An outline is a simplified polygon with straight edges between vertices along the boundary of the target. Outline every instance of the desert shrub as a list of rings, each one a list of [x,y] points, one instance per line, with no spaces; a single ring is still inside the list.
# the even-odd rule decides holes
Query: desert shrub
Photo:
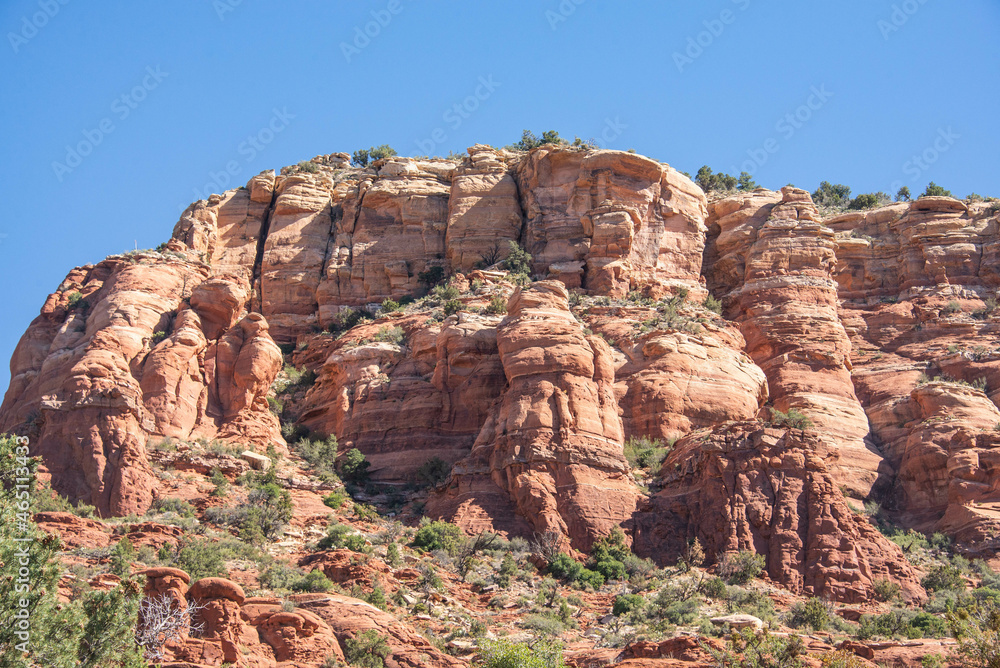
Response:
[[[292,503],[290,493],[273,482],[254,482],[253,487],[247,496],[246,500],[234,507],[210,507],[205,513],[206,520],[215,524],[235,527],[239,530],[241,539],[258,545],[268,539],[276,539],[292,516]]]
[[[921,584],[927,591],[954,590],[964,589],[965,585],[965,580],[960,569],[953,565],[947,564],[943,564],[934,567],[925,577],[921,579]]]
[[[911,200],[911,192],[907,186],[902,186],[897,192],[895,199],[898,202],[903,201],[907,201],[907,202]]]
[[[560,620],[547,615],[535,614],[530,614],[523,617],[521,624],[523,628],[530,630],[543,635],[558,637],[565,631],[565,626]]]
[[[401,310],[402,306],[396,301],[390,298],[386,298],[381,304],[381,308],[383,312],[389,313]]]
[[[721,314],[722,310],[722,302],[711,295],[708,295],[704,301],[703,306],[707,309],[717,314]]]
[[[188,502],[182,499],[169,497],[167,498],[159,498],[154,501],[151,506],[152,511],[158,513],[168,513],[172,512],[182,517],[186,517],[191,518],[195,516],[195,508]]]
[[[372,315],[363,309],[355,309],[347,307],[343,307],[335,314],[327,326],[327,331],[333,334],[338,334],[346,331],[352,328],[363,320],[372,319]]]
[[[772,635],[765,631],[758,633],[749,628],[734,633],[727,641],[724,651],[707,648],[719,666],[749,668],[799,668],[804,665],[799,657],[805,653],[805,645],[800,636],[781,637]]]
[[[480,651],[479,664],[483,668],[563,668],[562,645],[554,642],[534,642],[531,646],[505,639],[483,640],[480,644]]]
[[[774,426],[798,429],[810,429],[813,425],[812,421],[806,416],[795,408],[791,408],[786,412],[782,412],[774,408],[770,408],[771,416],[769,423]]]
[[[649,616],[666,621],[668,623],[676,625],[686,625],[691,623],[697,618],[700,607],[698,602],[692,598],[681,598],[684,594],[677,587],[666,586],[659,591],[649,604],[647,611]]]
[[[494,579],[496,584],[500,587],[504,589],[509,587],[514,576],[517,572],[517,565],[511,554],[505,554],[502,559],[500,566]]]
[[[461,301],[457,299],[453,299],[446,302],[443,306],[444,315],[448,316],[453,315],[463,310],[464,310],[464,305]]]
[[[405,334],[402,328],[395,326],[393,327],[381,327],[373,337],[373,340],[377,342],[386,342],[401,346],[405,340]]]
[[[642,469],[653,475],[657,474],[660,466],[670,450],[662,441],[645,437],[630,437],[624,443],[624,455],[633,469]]]
[[[612,614],[616,616],[620,616],[628,614],[632,612],[641,610],[646,606],[646,601],[641,595],[635,594],[623,594],[615,597],[612,608]]]
[[[728,583],[739,585],[745,584],[756,578],[764,571],[765,559],[763,555],[759,555],[750,551],[742,550],[735,554],[729,552],[724,556],[717,569],[717,574]]]
[[[116,545],[110,556],[110,569],[112,573],[121,577],[125,577],[130,574],[132,564],[135,560],[135,550],[130,540],[125,536]]]
[[[817,190],[812,193],[812,199],[817,206],[837,208],[844,208],[849,204],[851,188],[842,184],[832,184],[823,180]]]
[[[486,308],[486,312],[492,314],[501,314],[506,313],[507,307],[507,300],[498,295],[492,297]]]
[[[444,278],[445,272],[444,268],[440,266],[432,266],[418,273],[418,280],[429,287],[437,284]]]
[[[309,173],[317,173],[319,170],[319,166],[315,162],[311,161],[302,161],[297,164],[299,171]]]
[[[370,464],[362,453],[356,448],[352,448],[345,453],[337,463],[340,476],[343,480],[356,484],[360,484],[366,481],[369,475],[368,471]]]
[[[888,602],[897,598],[900,594],[902,589],[899,584],[887,579],[878,579],[873,582],[873,592],[879,601]]]
[[[935,182],[931,181],[926,188],[921,197],[928,197],[932,196],[939,197],[953,197],[952,192],[936,184]]]
[[[451,285],[437,285],[431,292],[431,296],[437,299],[445,302],[455,300],[460,297],[461,293],[457,288]]]
[[[631,552],[625,543],[625,535],[619,527],[614,527],[610,534],[599,540],[593,547],[587,564],[588,568],[602,575],[605,581],[626,579],[627,573],[623,562]]]
[[[798,628],[808,627],[815,631],[822,631],[828,626],[831,620],[831,613],[829,604],[822,600],[814,597],[805,602],[798,602],[792,605],[789,611],[789,627]]]
[[[438,550],[444,550],[450,554],[454,554],[464,539],[464,535],[459,527],[446,521],[438,520],[426,524],[419,528],[411,544],[413,548],[426,552],[432,552]]]
[[[727,595],[727,587],[724,581],[718,577],[711,577],[701,582],[699,586],[699,591],[707,597],[714,599],[724,599]]]
[[[544,131],[540,137],[536,136],[532,131],[525,129],[522,133],[521,139],[517,142],[506,146],[508,150],[528,151],[546,144],[555,144],[560,145],[568,143],[560,137],[557,131],[552,130]]]
[[[510,240],[508,243],[508,254],[504,260],[503,267],[513,274],[529,275],[532,256],[514,241]]]
[[[396,156],[398,154],[390,145],[385,144],[375,147],[371,147],[368,149],[359,149],[353,153],[351,161],[353,165],[361,167],[367,167],[371,162],[390,157]]]
[[[341,508],[344,502],[348,497],[346,493],[342,490],[336,490],[323,497],[323,503],[332,509],[336,510]]]
[[[326,535],[318,542],[317,547],[320,549],[344,549],[346,542],[346,538],[354,532],[350,526],[344,525],[333,521],[327,528]]]
[[[907,638],[940,637],[947,634],[948,629],[945,620],[924,610],[918,613],[908,610],[896,608],[880,615],[862,615],[857,633],[859,639],[865,640],[877,637],[892,638],[903,637]]]
[[[997,668],[1000,664],[1000,606],[993,604],[983,604],[970,609],[957,611],[947,616],[951,631],[958,643],[958,652],[963,660],[963,665],[979,668]]]
[[[737,184],[737,189],[742,192],[751,191],[757,188],[758,184],[753,180],[752,175],[745,171],[740,173]]]
[[[293,450],[308,463],[318,477],[327,482],[335,482],[338,478],[335,470],[338,451],[338,442],[333,434],[324,439],[315,439],[303,438],[293,444]]]
[[[489,248],[484,251],[480,252],[480,261],[477,265],[482,268],[487,268],[492,266],[501,260],[501,247],[499,241],[495,241]]]
[[[694,180],[706,193],[713,191],[725,192],[736,189],[740,183],[740,179],[725,173],[714,173],[706,164],[700,168],[696,174]],[[752,183],[752,179],[746,183],[748,184]]]
[[[867,193],[859,195],[852,200],[847,207],[850,210],[857,210],[870,209],[887,204],[892,200],[885,192],[879,192],[877,193]]]
[[[388,544],[386,548],[386,561],[390,566],[397,567],[401,565],[403,561],[399,546],[394,542]]]
[[[384,668],[386,659],[391,653],[387,639],[374,629],[370,629],[357,635],[353,638],[348,638],[344,643],[344,655],[350,665],[360,668]]]
[[[941,314],[945,315],[949,315],[961,312],[962,310],[961,304],[955,300],[950,300],[941,310]]]
[[[166,559],[168,565],[175,567],[188,573],[193,581],[206,577],[225,577],[227,574],[222,553],[211,540],[197,539],[182,542],[176,551]],[[161,550],[161,561],[164,561],[163,556]]]
[[[577,576],[575,584],[582,589],[591,588],[595,590],[599,589],[605,584],[605,577],[599,572],[583,567]]]
[[[424,483],[432,487],[436,487],[446,481],[451,474],[452,466],[438,457],[433,457],[420,466],[417,471],[417,478]]]
[[[288,591],[317,593],[330,591],[334,584],[321,572],[316,570],[306,573],[296,568],[291,567],[284,563],[279,562],[273,565],[261,574],[259,581],[262,586],[273,591]]]

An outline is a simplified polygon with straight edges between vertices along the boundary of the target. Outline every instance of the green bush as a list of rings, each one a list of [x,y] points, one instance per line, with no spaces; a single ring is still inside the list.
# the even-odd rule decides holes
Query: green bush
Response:
[[[581,588],[585,588],[589,587],[595,590],[599,589],[605,584],[605,578],[601,573],[587,568],[582,568],[576,579],[576,585]]]
[[[878,600],[884,602],[889,602],[895,600],[901,593],[902,588],[899,584],[887,579],[878,579],[873,582],[873,592]]]
[[[395,301],[390,298],[386,298],[381,304],[381,308],[383,312],[389,313],[399,311],[402,307],[399,303]]]
[[[317,173],[319,170],[319,166],[315,162],[311,161],[300,161],[297,165],[299,171],[309,173]]]
[[[766,630],[758,633],[748,628],[733,633],[723,651],[707,648],[719,666],[747,668],[801,668],[804,664],[800,658],[805,652],[805,644],[800,636],[792,636],[785,638],[769,634]]]
[[[718,577],[711,577],[701,582],[699,589],[706,597],[714,599],[723,599],[727,597],[727,587],[724,581]]]
[[[587,563],[588,568],[600,574],[606,580],[619,580],[628,578],[624,563],[625,559],[631,555],[631,551],[625,543],[625,537],[623,531],[618,527],[614,527],[610,533],[598,541],[593,547]]]
[[[831,622],[831,613],[829,605],[825,602],[814,597],[804,603],[800,602],[795,603],[789,610],[789,626],[796,628],[802,628],[807,626],[814,631],[824,631]]]
[[[308,463],[318,477],[326,482],[335,482],[339,479],[335,470],[338,453],[339,445],[335,436],[331,435],[324,439],[315,439],[303,438],[293,444],[293,450]]]
[[[323,503],[332,509],[336,510],[341,508],[345,500],[348,498],[346,493],[342,490],[336,490],[323,497]]]
[[[444,268],[440,266],[432,266],[418,273],[418,278],[420,282],[428,286],[428,287],[433,286],[443,280],[445,273]]]
[[[385,660],[391,653],[386,638],[378,633],[375,629],[369,629],[352,638],[348,638],[344,644],[344,651],[345,657],[350,665],[360,668],[385,668]]]
[[[504,268],[513,274],[530,275],[532,255],[519,246],[515,241],[508,240],[508,253],[503,263]]]
[[[722,314],[722,302],[709,294],[703,302],[703,306],[707,309],[718,314]]]
[[[228,573],[224,563],[223,554],[212,541],[205,539],[195,539],[180,542],[177,550],[172,556],[168,556],[168,564],[188,573],[193,581],[206,577],[225,577]]]
[[[123,537],[116,545],[111,554],[110,563],[110,569],[112,573],[121,577],[127,577],[131,572],[131,567],[135,559],[136,552],[131,542],[127,537]]]
[[[507,312],[507,300],[498,295],[492,297],[486,308],[486,312],[492,314],[502,314]]]
[[[921,581],[921,585],[928,591],[953,590],[965,589],[965,580],[960,569],[955,566],[948,564],[935,566]]]
[[[384,144],[376,147],[372,147],[368,149],[359,149],[352,154],[352,164],[361,167],[367,167],[371,162],[390,157],[396,156],[398,154],[390,145]]]
[[[497,585],[501,588],[506,589],[511,585],[512,579],[517,572],[517,565],[511,554],[505,554],[502,559],[500,566],[494,579]]]
[[[997,668],[1000,664],[1000,606],[993,604],[982,604],[970,610],[961,610],[948,614],[948,620],[952,633],[958,642],[958,653],[964,660],[963,665],[981,668]]]
[[[823,180],[817,190],[812,193],[812,199],[817,206],[837,208],[846,208],[850,202],[850,196],[851,188],[842,184],[832,184]]]
[[[177,498],[157,498],[151,505],[151,511],[158,513],[175,513],[182,517],[192,518],[195,517],[195,510],[194,506],[185,500]]]
[[[354,309],[347,307],[342,307],[333,317],[327,326],[327,331],[333,334],[338,334],[346,331],[352,328],[363,320],[372,319],[372,315],[363,309]]]
[[[926,188],[921,197],[928,197],[932,196],[939,197],[953,197],[952,192],[942,187],[931,181]]]
[[[460,300],[454,299],[446,302],[443,307],[444,315],[449,316],[464,310],[464,304]]]
[[[725,173],[714,173],[706,164],[700,168],[696,174],[694,180],[704,192],[708,193],[713,191],[722,192],[732,191],[740,185],[740,179]],[[744,185],[752,184],[752,179],[749,179],[749,174],[747,174],[748,179]],[[752,187],[757,187],[754,183]],[[746,189],[754,189],[751,187]]]
[[[651,475],[656,475],[659,471],[660,466],[670,450],[661,440],[644,437],[631,437],[625,440],[623,452],[631,468],[644,470]]]
[[[558,643],[536,642],[530,646],[505,639],[483,640],[480,644],[480,652],[479,665],[483,668],[563,668],[562,646]]]
[[[763,572],[765,565],[765,559],[763,555],[759,555],[750,551],[742,550],[735,554],[727,552],[717,569],[717,574],[729,584],[743,585],[756,578]]]
[[[289,591],[315,593],[327,592],[333,587],[333,583],[322,572],[315,570],[307,573],[283,563],[276,563],[261,574],[259,581],[262,586],[273,591]]]
[[[617,596],[614,600],[611,613],[615,616],[620,616],[628,614],[632,612],[641,610],[646,606],[646,601],[641,595],[635,594],[623,594]]]
[[[445,482],[451,474],[452,466],[438,457],[433,457],[420,466],[417,471],[417,479],[433,488]]]
[[[783,427],[803,430],[812,428],[813,424],[811,420],[796,408],[791,408],[786,412],[782,412],[774,408],[770,408],[771,414],[769,424],[778,427]]]
[[[401,346],[405,340],[405,334],[402,328],[395,326],[393,327],[381,327],[373,337],[373,340],[377,342],[386,342]]]
[[[370,464],[362,453],[356,448],[352,448],[344,454],[338,463],[340,477],[344,480],[356,484],[360,484],[364,482],[368,479],[369,475],[368,471]]]
[[[516,143],[506,146],[507,150],[529,151],[535,148],[548,144],[565,145],[567,142],[560,137],[557,131],[552,130],[546,131],[539,137],[529,130],[523,130],[521,139]]]
[[[565,626],[560,620],[547,615],[535,614],[530,614],[523,617],[521,624],[523,628],[548,636],[559,637],[565,630]]]
[[[904,186],[897,191],[895,198],[897,202],[904,201],[910,202],[911,198],[911,193],[908,187]]]
[[[651,602],[649,609],[649,615],[664,620],[671,624],[678,625],[689,625],[697,618],[700,608],[699,603],[692,598],[684,599],[679,598],[675,589],[671,587],[664,587]]]
[[[386,551],[386,561],[390,566],[395,567],[402,565],[403,561],[399,546],[394,542],[387,544]]]
[[[869,193],[861,194],[854,198],[848,205],[848,210],[859,210],[876,208],[883,201],[887,200],[888,196],[881,192],[879,193]]]
[[[443,550],[453,555],[464,540],[464,534],[458,526],[445,521],[438,520],[426,524],[419,528],[411,544],[413,548],[426,552],[432,552],[438,550]]]

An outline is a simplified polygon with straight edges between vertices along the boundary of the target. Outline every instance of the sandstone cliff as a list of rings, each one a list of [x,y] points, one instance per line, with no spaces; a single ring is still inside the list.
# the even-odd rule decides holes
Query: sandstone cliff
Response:
[[[429,499],[428,511],[474,531],[490,528],[525,535],[553,532],[581,551],[619,524],[631,529],[636,545],[668,563],[678,556],[680,536],[704,538],[712,559],[746,546],[767,554],[770,576],[796,590],[861,601],[877,577],[896,578],[918,595],[916,581],[896,550],[843,510],[876,497],[913,527],[948,532],[978,550],[996,541],[1000,379],[995,302],[998,225],[996,208],[939,197],[823,220],[806,191],[790,188],[742,193],[710,201],[690,179],[667,165],[633,153],[552,146],[517,154],[477,144],[463,160],[392,158],[353,168],[346,154],[322,155],[303,165],[254,176],[247,185],[188,206],[162,249],[116,256],[71,271],[24,335],[11,362],[12,381],[0,411],[0,430],[28,433],[62,494],[96,505],[102,516],[143,512],[154,498],[146,442],[165,437],[230,441],[281,450],[286,445],[266,399],[284,363],[305,369],[317,377],[293,408],[298,424],[366,454],[376,481],[403,485],[428,461],[441,459],[453,472]],[[458,289],[462,311],[450,315],[433,296],[401,312],[360,324],[336,339],[325,332],[351,308],[378,313],[378,303],[425,295],[436,270]],[[622,448],[627,438],[682,439],[652,491],[637,486]],[[765,421],[794,408],[812,421],[806,436],[748,427],[735,437],[726,425]],[[531,253],[531,281],[483,266],[506,255],[509,241]],[[722,302],[721,315],[702,305],[709,293]],[[819,552],[833,554],[822,568],[813,563]],[[750,476],[712,475],[751,468]],[[691,433],[719,446],[708,450]],[[488,307],[506,301],[506,314]]]

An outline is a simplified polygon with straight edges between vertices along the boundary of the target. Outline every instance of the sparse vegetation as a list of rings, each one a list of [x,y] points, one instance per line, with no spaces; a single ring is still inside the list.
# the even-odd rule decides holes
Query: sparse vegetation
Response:
[[[397,152],[390,146],[385,143],[376,147],[372,147],[368,149],[359,149],[353,153],[351,161],[353,165],[360,167],[367,167],[372,162],[387,158],[396,156]]]
[[[805,415],[795,408],[791,408],[786,412],[782,412],[772,407],[770,408],[771,414],[769,422],[772,426],[799,429],[810,429],[813,425],[812,421]]]

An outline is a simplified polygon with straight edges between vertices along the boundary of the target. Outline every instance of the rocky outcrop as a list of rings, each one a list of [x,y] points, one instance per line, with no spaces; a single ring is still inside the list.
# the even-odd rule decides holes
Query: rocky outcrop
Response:
[[[458,523],[474,528],[486,517],[509,522],[511,516],[491,511],[496,503],[511,505],[536,533],[554,532],[567,537],[576,548],[585,549],[632,513],[638,497],[622,453],[623,433],[614,392],[614,368],[610,347],[601,337],[584,335],[582,326],[574,320],[568,309],[568,294],[562,282],[545,280],[517,290],[508,302],[508,315],[497,328],[498,347],[508,387],[480,432],[469,458],[455,466],[453,486],[432,506],[439,512],[453,515]],[[485,480],[491,480],[496,489],[492,491]]]
[[[831,278],[836,265],[835,233],[822,223],[807,192],[786,186],[779,194],[762,189],[711,203],[705,269],[709,288],[723,298],[727,314],[737,320],[747,343],[746,351],[767,375],[772,406],[779,411],[799,410],[842,452],[834,471],[835,478],[855,495],[864,498],[877,480],[881,457],[870,437],[867,417],[856,396],[851,378],[850,340],[838,316],[837,283]]]
[[[676,285],[700,290],[706,212],[704,194],[688,178],[666,165],[636,154],[613,151],[576,151],[547,146],[528,153],[516,173],[526,220],[523,244],[532,255],[535,273],[557,277],[570,288],[582,287],[600,294],[622,296],[634,289],[659,297]]]
[[[149,435],[241,439],[264,447],[269,443],[283,445],[276,419],[267,411],[265,395],[281,364],[281,353],[267,334],[267,324],[259,314],[244,314],[249,296],[248,283],[208,278],[208,267],[181,254],[150,252],[112,258],[71,273],[29,327],[12,359],[12,382],[0,411],[0,429],[23,432],[31,436],[33,453],[44,458],[52,475],[52,486],[67,497],[95,505],[102,515],[142,514],[152,499],[151,475],[144,446]]]
[[[638,510],[634,523],[634,550],[664,563],[681,555],[690,540],[698,538],[709,558],[719,563],[725,556],[745,549],[765,556],[768,577],[795,592],[851,604],[871,600],[873,583],[881,578],[900,583],[908,599],[923,597],[916,574],[898,547],[880,534],[866,519],[848,506],[831,472],[841,457],[840,450],[810,432],[761,428],[758,423],[735,423],[707,432],[693,434],[680,441],[662,465],[663,489]]]
[[[439,323],[420,316],[397,319],[388,324],[358,326],[331,351],[319,371],[317,382],[306,397],[299,420],[310,429],[321,434],[335,434],[343,448],[356,447],[364,453],[372,465],[371,472],[376,479],[409,480],[423,463],[436,457],[450,464],[467,455],[489,410],[505,383],[497,350],[496,327],[500,317],[463,314]],[[395,326],[403,332],[402,342],[376,341],[380,333]]]

